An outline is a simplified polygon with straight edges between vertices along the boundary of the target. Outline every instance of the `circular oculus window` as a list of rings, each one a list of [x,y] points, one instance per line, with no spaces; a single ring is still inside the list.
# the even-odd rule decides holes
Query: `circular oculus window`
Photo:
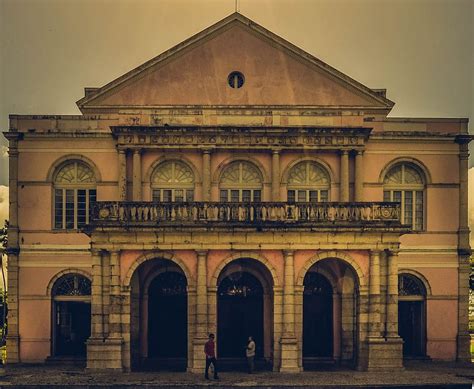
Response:
[[[227,80],[230,87],[235,89],[240,88],[242,87],[245,81],[245,79],[242,73],[237,71],[233,71],[228,75],[228,79]]]

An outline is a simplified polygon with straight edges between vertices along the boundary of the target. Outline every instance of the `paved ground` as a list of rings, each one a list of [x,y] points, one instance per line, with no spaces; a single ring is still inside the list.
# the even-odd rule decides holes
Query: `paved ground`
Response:
[[[206,381],[202,376],[189,373],[151,372],[117,373],[92,373],[76,368],[65,368],[38,366],[27,366],[7,367],[5,377],[0,377],[0,388],[52,388],[56,389],[69,387],[82,388],[125,388],[129,389],[141,387],[152,388],[165,387],[169,389],[179,387],[197,387],[210,386],[218,388],[254,387],[263,388],[329,388],[352,387],[365,386],[374,388],[387,387],[402,387],[406,389],[420,385],[433,388],[471,388],[471,384],[474,380],[474,365],[455,366],[451,364],[441,363],[411,363],[403,372],[372,373],[338,369],[332,371],[310,372],[305,372],[297,374],[284,374],[268,372],[258,372],[254,374],[223,372],[219,381]]]

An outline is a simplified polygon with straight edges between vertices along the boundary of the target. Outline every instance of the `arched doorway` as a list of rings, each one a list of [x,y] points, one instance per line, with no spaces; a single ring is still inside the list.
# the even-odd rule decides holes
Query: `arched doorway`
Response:
[[[308,272],[304,279],[303,306],[303,359],[318,358],[333,358],[333,292],[332,287],[327,278],[318,273],[312,272]]]
[[[54,284],[52,290],[52,318],[53,322],[52,329],[52,355],[55,357],[70,357],[85,358],[86,354],[86,342],[91,333],[91,281],[86,277],[80,274],[75,273],[71,273],[61,276]]]
[[[359,322],[359,285],[357,273],[347,262],[337,258],[326,258],[316,262],[304,272],[300,274],[298,284],[301,288],[296,296],[297,309],[302,315],[301,321],[296,326],[301,341],[300,359],[304,370],[316,370],[332,368],[336,363],[354,368],[358,364]]]
[[[171,359],[180,359],[185,360],[187,355],[187,302],[186,279],[184,275],[173,271],[167,271],[156,276],[152,281],[148,289],[148,358]]]
[[[271,275],[263,265],[253,259],[239,259],[228,264],[221,273],[218,280],[217,299],[217,348],[219,359],[224,369],[228,367],[233,369],[245,366],[245,350],[249,335],[254,338],[256,345],[256,359],[258,368],[270,367],[272,355],[273,320],[273,299]]]
[[[399,307],[398,311],[399,335],[404,341],[403,348],[403,356],[406,358],[421,358],[426,356],[426,289],[420,279],[413,275],[405,273],[398,276],[399,294]]]
[[[135,271],[130,281],[130,363],[132,370],[157,370],[186,371],[188,358],[188,330],[188,301],[187,288],[188,284],[186,276],[180,267],[170,260],[162,259],[153,259],[142,263]]]

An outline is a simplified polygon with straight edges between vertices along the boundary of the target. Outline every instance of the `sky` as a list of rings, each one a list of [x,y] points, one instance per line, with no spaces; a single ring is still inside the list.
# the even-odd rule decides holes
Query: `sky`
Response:
[[[474,134],[474,0],[238,0],[239,12],[370,88],[387,88],[387,97],[397,103],[389,116],[426,117],[469,117],[473,123],[469,126]],[[101,86],[220,20],[235,11],[235,0],[0,0],[0,131],[8,131],[8,114],[79,114],[75,101],[83,97],[83,87]],[[8,185],[6,140],[0,135],[0,185]],[[5,200],[5,188],[0,188],[0,213]],[[474,159],[471,155],[470,166],[474,166]]]

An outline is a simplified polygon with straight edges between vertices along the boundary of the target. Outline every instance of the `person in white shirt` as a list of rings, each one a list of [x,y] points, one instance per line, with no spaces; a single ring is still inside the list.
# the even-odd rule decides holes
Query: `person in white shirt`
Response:
[[[252,336],[249,336],[247,345],[246,350],[246,354],[248,365],[248,370],[249,374],[252,374],[254,370],[254,362],[256,345],[254,340]]]

